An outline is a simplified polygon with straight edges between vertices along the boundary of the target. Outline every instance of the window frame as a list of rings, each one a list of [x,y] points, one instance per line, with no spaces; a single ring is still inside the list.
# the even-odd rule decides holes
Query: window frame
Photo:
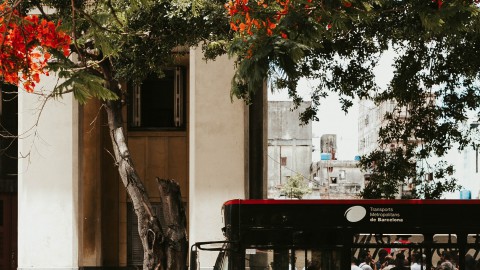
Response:
[[[187,105],[187,76],[186,67],[182,66],[175,66],[162,69],[165,72],[173,72],[173,83],[174,85],[172,90],[173,99],[171,100],[173,119],[170,119],[174,125],[156,126],[158,125],[143,125],[141,121],[142,119],[142,111],[141,104],[142,100],[141,85],[130,81],[127,86],[127,127],[128,131],[186,131],[187,125],[188,106]],[[161,80],[164,78],[155,78],[156,75],[149,75],[150,80]]]

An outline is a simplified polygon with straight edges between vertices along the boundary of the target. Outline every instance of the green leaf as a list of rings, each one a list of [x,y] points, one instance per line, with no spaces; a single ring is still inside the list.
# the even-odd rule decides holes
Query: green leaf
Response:
[[[114,100],[119,99],[117,95],[108,89],[104,87],[104,80],[99,77],[83,71],[72,73],[68,73],[68,79],[67,79],[57,86],[55,88],[52,94],[57,97],[62,97],[64,93],[73,92],[75,98],[82,104],[86,103],[90,98],[94,97],[104,101],[109,100]]]
[[[366,11],[370,12],[373,8],[373,6],[368,2],[362,2],[362,4]]]

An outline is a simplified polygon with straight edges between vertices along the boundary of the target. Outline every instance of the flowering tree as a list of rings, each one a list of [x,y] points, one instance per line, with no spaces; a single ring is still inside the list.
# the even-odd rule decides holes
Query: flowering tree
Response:
[[[26,91],[32,92],[35,86],[40,80],[40,75],[44,74],[48,75],[47,64],[51,57],[49,51],[53,50],[62,52],[65,57],[71,53],[69,48],[71,41],[70,36],[60,29],[60,23],[55,24],[54,22],[42,19],[35,15],[24,16],[19,14],[18,10],[14,9],[5,1],[0,7],[0,77],[3,82],[16,85],[21,83]]]
[[[414,187],[412,197],[438,198],[446,191],[452,191],[458,188],[455,179],[451,178],[454,168],[447,162],[429,164],[429,158],[433,156],[442,157],[456,145],[461,149],[472,143],[473,132],[466,123],[468,112],[479,113],[480,98],[479,75],[480,26],[478,1],[434,0],[279,0],[265,1],[231,0],[225,6],[230,18],[230,27],[235,34],[228,52],[237,57],[237,70],[232,82],[233,94],[248,101],[255,90],[268,78],[273,89],[286,88],[297,105],[302,99],[297,94],[296,86],[300,78],[310,79],[312,83],[312,106],[302,113],[303,121],[317,120],[316,109],[330,92],[338,92],[342,108],[346,111],[357,99],[371,99],[378,105],[387,101],[396,104],[395,108],[387,113],[379,133],[379,149],[362,158],[361,166],[370,172],[371,178],[362,195],[367,198],[394,197],[398,190],[406,181]],[[376,83],[374,71],[383,55],[390,51],[395,51],[393,75],[387,87],[381,87]],[[424,181],[426,175],[434,175],[434,181]]]
[[[85,102],[93,96],[102,100],[107,113],[115,161],[123,183],[133,203],[139,223],[139,232],[144,248],[144,269],[180,269],[185,267],[185,259],[179,247],[184,248],[186,239],[171,239],[153,211],[151,204],[130,157],[123,130],[122,101],[125,93],[119,86],[119,81],[139,81],[172,61],[172,49],[181,46],[195,46],[203,41],[207,57],[213,58],[227,50],[237,58],[237,70],[232,82],[232,93],[248,101],[253,93],[268,77],[276,87],[287,88],[296,102],[302,101],[296,94],[296,84],[301,77],[316,79],[319,87],[313,92],[313,106],[302,115],[304,120],[315,119],[315,109],[329,90],[339,92],[346,111],[356,97],[374,99],[378,101],[395,99],[400,107],[408,105],[415,114],[401,121],[393,114],[389,116],[398,124],[383,130],[383,144],[401,140],[407,146],[413,133],[424,145],[423,151],[408,151],[408,147],[400,148],[401,153],[396,160],[390,155],[384,164],[402,165],[408,173],[412,172],[411,161],[413,157],[425,157],[433,151],[438,154],[449,149],[454,141],[466,146],[468,142],[459,130],[459,123],[465,120],[464,110],[477,109],[480,97],[476,82],[480,68],[478,28],[478,9],[475,1],[405,0],[348,1],[344,0],[281,0],[259,1],[237,0],[226,3],[222,1],[196,1],[178,0],[164,1],[64,0],[24,1],[18,0],[10,5],[4,0],[0,11],[2,38],[0,55],[2,81],[15,84],[22,83],[27,91],[31,91],[41,75],[53,70],[66,81],[54,88],[52,95],[60,95],[71,91],[80,102]],[[372,71],[380,56],[389,48],[397,49],[396,72],[388,88],[380,91],[374,81]],[[425,90],[443,102],[425,106]],[[26,16],[28,9],[36,8],[42,16]],[[67,58],[68,48],[79,57],[77,62]],[[364,165],[369,167],[376,159],[372,157],[363,158]],[[56,13],[48,14],[42,10],[45,5],[55,8]],[[379,170],[379,179],[386,179],[390,176]],[[382,190],[370,193],[385,196],[386,192]],[[395,178],[394,185],[404,178]]]
[[[0,5],[0,78],[2,82],[22,86],[28,92],[33,92],[42,75],[48,75],[50,71],[55,71],[58,77],[64,79],[58,85],[52,86],[51,97],[72,93],[81,104],[93,97],[102,101],[108,118],[114,161],[137,216],[139,233],[144,249],[143,269],[184,269],[186,265],[187,246],[185,214],[179,193],[178,185],[170,181],[158,181],[164,218],[160,219],[155,215],[150,199],[134,166],[125,137],[122,109],[126,91],[119,86],[122,81],[140,82],[148,75],[154,73],[161,75],[162,68],[170,65],[176,56],[171,52],[180,46],[196,46],[203,40],[206,47],[218,35],[227,35],[228,25],[222,3],[215,1],[187,1],[183,0],[163,1],[117,1],[107,0],[93,1],[71,0],[25,0],[4,1]],[[25,15],[34,8],[39,15]],[[55,13],[47,14],[45,7],[53,8]]]

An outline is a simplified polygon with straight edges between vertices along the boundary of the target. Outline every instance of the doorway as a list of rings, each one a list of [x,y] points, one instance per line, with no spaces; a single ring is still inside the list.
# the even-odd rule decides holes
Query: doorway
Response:
[[[17,269],[17,197],[15,194],[5,193],[0,193],[0,269],[11,270]]]

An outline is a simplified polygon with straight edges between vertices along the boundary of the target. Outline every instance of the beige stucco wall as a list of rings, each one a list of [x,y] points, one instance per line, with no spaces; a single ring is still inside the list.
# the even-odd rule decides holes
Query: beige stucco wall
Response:
[[[189,240],[190,244],[201,241],[224,240],[221,230],[222,226],[221,206],[226,200],[245,197],[245,152],[246,146],[245,133],[246,121],[245,106],[243,102],[238,100],[232,101],[230,97],[230,82],[234,72],[233,61],[224,56],[214,61],[204,62],[201,50],[192,49],[190,53],[190,115],[189,162],[190,166],[189,225]],[[201,269],[208,269],[213,265],[215,257],[201,253]]]
[[[49,102],[42,112],[36,135],[32,133],[27,139],[19,141],[19,155],[30,154],[30,159],[19,159],[19,253],[18,260],[20,269],[79,269],[79,244],[82,244],[82,231],[78,224],[82,206],[79,202],[79,128],[79,118],[78,105],[71,95],[66,95],[61,99]],[[246,107],[242,101],[236,100],[232,101],[230,97],[230,81],[233,75],[233,61],[224,56],[216,61],[205,62],[200,51],[192,50],[190,60],[189,127],[189,197],[188,201],[189,213],[189,242],[223,240],[221,207],[224,202],[230,199],[245,197],[246,160]],[[19,135],[30,128],[37,119],[40,103],[37,96],[22,92],[19,101]],[[213,266],[216,254],[209,256],[202,256],[202,269]],[[93,256],[89,261],[81,261],[81,266],[99,264],[98,257]],[[43,85],[56,85],[53,76],[47,80],[42,80]]]
[[[19,134],[21,138],[18,142],[19,156],[27,156],[18,160],[19,171],[18,180],[18,269],[78,269],[78,228],[77,223],[78,199],[78,105],[71,95],[66,95],[62,98],[57,100],[51,100],[43,107],[41,98],[34,94],[29,94],[19,89]],[[42,84],[37,89],[41,89],[43,85],[47,91],[56,83],[54,76],[42,79]]]

